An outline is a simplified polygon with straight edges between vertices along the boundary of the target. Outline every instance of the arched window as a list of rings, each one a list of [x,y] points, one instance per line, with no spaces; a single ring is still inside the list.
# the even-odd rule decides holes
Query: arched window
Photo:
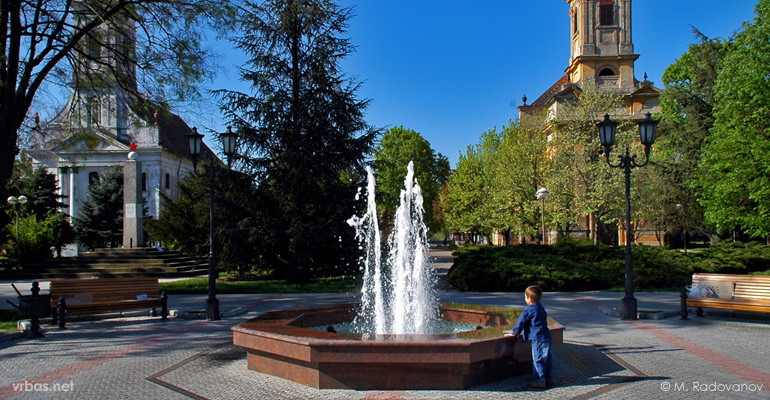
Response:
[[[600,25],[604,26],[615,25],[614,10],[614,0],[602,0],[599,5],[599,19]]]
[[[604,68],[599,72],[599,76],[601,77],[605,77],[616,76],[616,74],[612,69],[608,68]]]

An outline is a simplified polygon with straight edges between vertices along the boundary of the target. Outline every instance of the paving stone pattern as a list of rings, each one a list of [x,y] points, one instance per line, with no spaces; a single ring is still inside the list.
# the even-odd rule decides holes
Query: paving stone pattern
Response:
[[[166,321],[149,317],[124,318],[72,323],[65,330],[49,327],[45,338],[18,340],[0,343],[0,398],[25,399],[119,399],[132,398],[177,399],[513,399],[529,398],[560,399],[730,398],[743,399],[770,398],[770,365],[767,361],[770,327],[768,321],[715,317],[632,321],[622,321],[599,312],[598,305],[614,306],[623,294],[583,292],[579,293],[546,293],[543,303],[551,316],[566,326],[565,343],[554,349],[556,387],[546,390],[524,390],[530,378],[527,374],[460,391],[379,391],[319,390],[246,369],[245,351],[232,345],[231,327],[247,319],[269,310],[350,302],[353,296],[332,294],[222,296],[222,303],[231,306],[249,305],[250,312],[218,321],[188,320],[173,318]],[[441,300],[505,306],[524,306],[522,293],[472,293],[444,292]],[[670,309],[678,305],[678,297],[671,293],[639,293],[639,305]],[[204,304],[205,295],[176,299],[181,304]],[[72,383],[71,392],[34,390],[68,383]],[[748,389],[763,384],[762,391]]]
[[[581,292],[577,293],[545,293],[543,303],[550,315],[565,326],[565,343],[554,348],[554,367],[555,387],[545,390],[528,390],[529,373],[461,391],[383,391],[319,390],[246,369],[246,351],[232,345],[231,327],[262,313],[273,310],[347,303],[356,300],[357,294],[220,295],[221,311],[242,310],[246,312],[216,321],[140,317],[71,322],[64,331],[47,325],[44,338],[0,341],[0,399],[367,399],[714,399],[770,399],[770,363],[767,358],[770,345],[770,322],[766,319],[751,320],[714,316],[681,321],[678,316],[659,320],[623,321],[600,312],[599,308],[619,307],[622,293]],[[524,307],[523,293],[460,293],[443,286],[440,301]],[[678,293],[636,293],[641,310],[675,311],[679,306]],[[185,312],[203,310],[206,296],[171,296],[171,307]],[[0,297],[13,297],[16,293],[4,293],[0,287]]]

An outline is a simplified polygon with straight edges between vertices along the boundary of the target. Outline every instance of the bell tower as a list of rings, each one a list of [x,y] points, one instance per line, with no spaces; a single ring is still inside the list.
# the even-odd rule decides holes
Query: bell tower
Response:
[[[601,88],[614,89],[624,92],[632,91],[637,85],[634,75],[634,62],[640,56],[634,53],[631,31],[631,0],[565,0],[569,5],[571,48],[569,67],[565,71],[571,82],[583,85],[593,82]]]
[[[73,90],[74,104],[72,125],[92,129],[98,129],[112,133],[120,141],[127,145],[131,139],[128,135],[129,121],[129,106],[132,94],[136,92],[137,85],[136,64],[136,22],[130,10],[113,17],[95,27],[83,38],[74,52],[74,66],[71,86]],[[73,17],[75,24],[79,27],[91,24],[102,19],[82,1],[74,1],[73,6]]]

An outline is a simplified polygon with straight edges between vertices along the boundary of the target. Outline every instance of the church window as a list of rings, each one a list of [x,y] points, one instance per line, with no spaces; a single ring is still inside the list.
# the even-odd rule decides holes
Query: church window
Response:
[[[94,38],[93,33],[86,36],[86,54],[90,59],[95,60],[99,58],[101,50],[101,47],[98,39],[95,36]]]
[[[142,191],[147,191],[147,177],[146,173],[142,173],[141,177],[142,181],[141,183]]]
[[[94,171],[89,173],[88,176],[89,187],[100,184],[100,177],[99,173]]]
[[[616,76],[616,73],[611,69],[609,68],[605,68],[600,71],[599,76],[603,77]]]
[[[88,118],[89,126],[93,124],[94,125],[98,125],[100,122],[100,115],[101,111],[100,102],[99,98],[95,97],[88,100]]]
[[[604,26],[615,25],[614,10],[614,2],[611,0],[602,0],[599,5],[599,17],[600,25]]]
[[[579,33],[578,32],[578,23],[577,12],[573,12],[572,17],[573,34]]]
[[[165,187],[166,189],[170,189],[170,175],[171,174],[167,173],[165,175]]]

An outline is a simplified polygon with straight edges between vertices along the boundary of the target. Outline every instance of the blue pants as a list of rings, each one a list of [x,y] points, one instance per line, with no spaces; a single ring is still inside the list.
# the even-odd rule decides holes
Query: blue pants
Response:
[[[533,340],[531,343],[533,366],[534,382],[541,382],[545,381],[550,383],[553,382],[552,373],[552,365],[551,344],[551,340],[543,341],[537,341]]]

